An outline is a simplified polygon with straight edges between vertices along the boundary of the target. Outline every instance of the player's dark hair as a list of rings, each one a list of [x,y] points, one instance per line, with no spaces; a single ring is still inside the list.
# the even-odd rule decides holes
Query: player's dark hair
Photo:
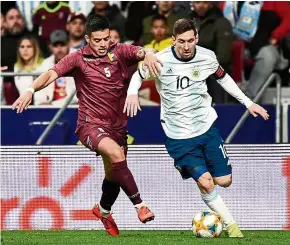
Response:
[[[187,19],[179,19],[174,23],[173,30],[173,36],[176,36],[191,30],[193,30],[196,37],[197,33],[197,30],[194,21]]]
[[[157,20],[162,20],[167,26],[167,18],[162,15],[158,14],[157,14],[153,16],[151,22],[151,26],[153,26],[153,23]]]
[[[90,36],[92,32],[101,31],[108,29],[110,29],[110,25],[108,19],[104,16],[93,14],[88,17],[86,24],[86,33],[89,37]]]

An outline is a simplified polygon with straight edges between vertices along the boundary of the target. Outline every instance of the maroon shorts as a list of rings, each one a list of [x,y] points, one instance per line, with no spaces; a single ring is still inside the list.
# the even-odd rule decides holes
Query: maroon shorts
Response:
[[[121,133],[115,130],[109,129],[103,125],[99,125],[87,123],[78,127],[77,132],[78,137],[82,144],[91,150],[98,153],[97,149],[100,142],[103,138],[108,137],[115,141],[124,151],[126,155],[127,149],[127,134],[125,130],[124,129]]]

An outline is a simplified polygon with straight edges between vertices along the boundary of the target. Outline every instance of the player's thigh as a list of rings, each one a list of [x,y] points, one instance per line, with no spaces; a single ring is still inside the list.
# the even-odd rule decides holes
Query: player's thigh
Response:
[[[232,182],[232,174],[229,174],[224,176],[218,177],[213,177],[214,182],[215,184],[225,188],[230,186]]]
[[[174,164],[175,168],[179,171],[183,179],[192,178],[197,181],[199,177],[208,171],[206,165],[202,150],[201,149],[197,140],[193,138],[191,139],[181,139],[179,140],[167,138],[166,143],[166,148],[169,154],[174,160]]]
[[[125,156],[123,150],[115,140],[115,136],[114,133],[107,129],[102,126],[98,125],[85,124],[78,129],[77,134],[82,144],[91,150],[97,152],[97,154],[100,154],[106,156],[110,159],[111,162],[119,162],[125,160]]]
[[[125,160],[125,155],[122,148],[119,145],[115,140],[109,137],[103,137],[105,138],[101,139],[98,145],[97,150],[101,155],[104,155],[108,157],[112,163],[120,162]]]
[[[204,147],[204,153],[206,161],[206,164],[209,171],[214,179],[219,180],[217,177],[224,177],[223,179],[226,179],[230,177],[225,177],[230,175],[231,175],[232,171],[232,167],[229,163],[229,159],[227,155],[226,151],[224,147],[224,143],[221,137],[218,129],[214,126],[213,125],[207,133],[208,138]]]

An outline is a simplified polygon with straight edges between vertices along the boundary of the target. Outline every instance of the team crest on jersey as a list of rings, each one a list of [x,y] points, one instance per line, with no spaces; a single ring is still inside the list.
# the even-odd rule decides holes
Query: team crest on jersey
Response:
[[[111,61],[115,61],[116,59],[116,57],[113,52],[108,52],[108,56],[110,60]]]
[[[193,78],[198,78],[200,74],[200,71],[198,69],[194,69],[192,74]]]

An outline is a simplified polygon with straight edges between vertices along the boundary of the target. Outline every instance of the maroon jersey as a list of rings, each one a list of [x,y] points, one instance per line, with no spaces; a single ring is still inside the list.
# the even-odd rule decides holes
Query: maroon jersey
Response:
[[[56,6],[52,9],[50,9],[46,2],[44,2],[36,9],[34,14],[33,17],[33,23],[39,26],[39,34],[47,44],[49,43],[49,39],[50,35],[53,31],[57,29],[66,30],[66,27],[67,19],[70,13],[70,9],[68,4],[64,2],[59,2],[57,6]]]
[[[127,67],[138,62],[137,53],[140,47],[123,44],[112,44],[109,49],[108,55],[100,58],[96,56],[93,50],[87,45],[78,51],[69,54],[65,57],[52,68],[61,78],[71,71],[75,80],[77,92],[77,96],[79,100],[78,119],[78,128],[87,122],[105,126],[117,130],[124,130],[127,123],[127,117],[124,116],[123,109],[125,100],[124,95],[128,87],[124,84],[128,77],[129,76]]]

